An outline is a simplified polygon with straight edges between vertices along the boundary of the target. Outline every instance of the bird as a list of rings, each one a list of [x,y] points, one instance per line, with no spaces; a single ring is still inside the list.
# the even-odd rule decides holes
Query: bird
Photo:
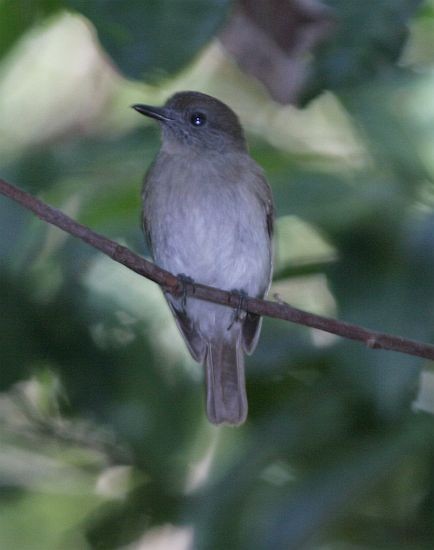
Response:
[[[243,296],[265,298],[271,284],[273,265],[273,237],[274,209],[272,193],[262,169],[250,156],[242,127],[235,112],[219,99],[197,91],[180,91],[170,97],[163,106],[136,104],[131,106],[139,113],[158,121],[161,129],[161,146],[145,176],[142,192],[142,228],[154,262],[159,266],[177,276],[184,284],[199,283],[237,293],[240,298],[240,306],[236,311],[230,307],[199,300],[193,296],[185,297],[164,293],[181,334],[193,359],[203,365],[206,391],[206,413],[210,422],[216,425],[241,425],[246,420],[248,409],[245,380],[245,354],[251,354],[256,347],[261,329],[262,317],[242,310]]]

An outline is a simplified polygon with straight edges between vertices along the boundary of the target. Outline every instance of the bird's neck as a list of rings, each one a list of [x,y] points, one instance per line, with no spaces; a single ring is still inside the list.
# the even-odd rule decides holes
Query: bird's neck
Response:
[[[197,143],[167,138],[162,140],[161,148],[160,150],[163,154],[186,157],[194,159],[207,158],[212,158],[218,155],[247,154],[247,149],[241,146],[237,147],[236,144],[232,145],[218,147],[210,147]]]
[[[215,151],[211,149],[198,149],[190,147],[162,147],[159,152],[159,161],[165,163],[169,163],[173,166],[188,168],[194,171],[200,170],[202,166],[204,170],[210,170],[214,167],[219,167],[222,171],[226,167],[243,165],[249,161],[248,153],[232,151]]]

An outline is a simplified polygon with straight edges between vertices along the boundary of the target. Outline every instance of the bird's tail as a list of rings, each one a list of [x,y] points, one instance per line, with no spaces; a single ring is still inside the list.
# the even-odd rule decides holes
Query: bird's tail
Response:
[[[206,377],[206,406],[208,419],[214,424],[221,424],[238,425],[243,423],[247,416],[248,407],[245,384],[244,363],[244,356],[239,334],[235,339],[229,334],[208,344],[205,360]]]

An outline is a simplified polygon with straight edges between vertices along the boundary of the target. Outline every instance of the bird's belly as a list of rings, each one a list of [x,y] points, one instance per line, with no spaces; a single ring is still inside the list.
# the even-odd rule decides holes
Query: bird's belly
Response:
[[[166,217],[167,223],[159,224],[158,234],[153,234],[154,246],[154,257],[157,264],[175,274],[183,274],[192,278],[197,282],[227,290],[242,289],[250,295],[257,295],[263,293],[269,279],[270,263],[269,239],[262,221],[264,213],[258,209],[257,216],[253,215],[257,222],[252,226],[250,215],[248,219],[237,209],[215,204],[213,208],[194,207],[187,209],[179,208]]]

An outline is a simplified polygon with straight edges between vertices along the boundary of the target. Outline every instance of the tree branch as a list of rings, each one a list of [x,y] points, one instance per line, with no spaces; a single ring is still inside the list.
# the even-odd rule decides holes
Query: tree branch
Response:
[[[80,239],[142,276],[153,281],[172,294],[181,294],[182,286],[175,276],[141,257],[125,247],[99,234],[72,219],[59,210],[52,207],[37,198],[5,181],[0,178],[0,193],[15,201],[34,213],[41,219]],[[248,297],[243,304],[248,312],[283,320],[314,328],[346,338],[362,342],[368,347],[393,351],[434,360],[434,345],[374,331],[355,325],[300,310],[282,302],[275,302]],[[233,293],[196,283],[194,287],[187,284],[187,294],[199,299],[236,308],[240,298]]]

